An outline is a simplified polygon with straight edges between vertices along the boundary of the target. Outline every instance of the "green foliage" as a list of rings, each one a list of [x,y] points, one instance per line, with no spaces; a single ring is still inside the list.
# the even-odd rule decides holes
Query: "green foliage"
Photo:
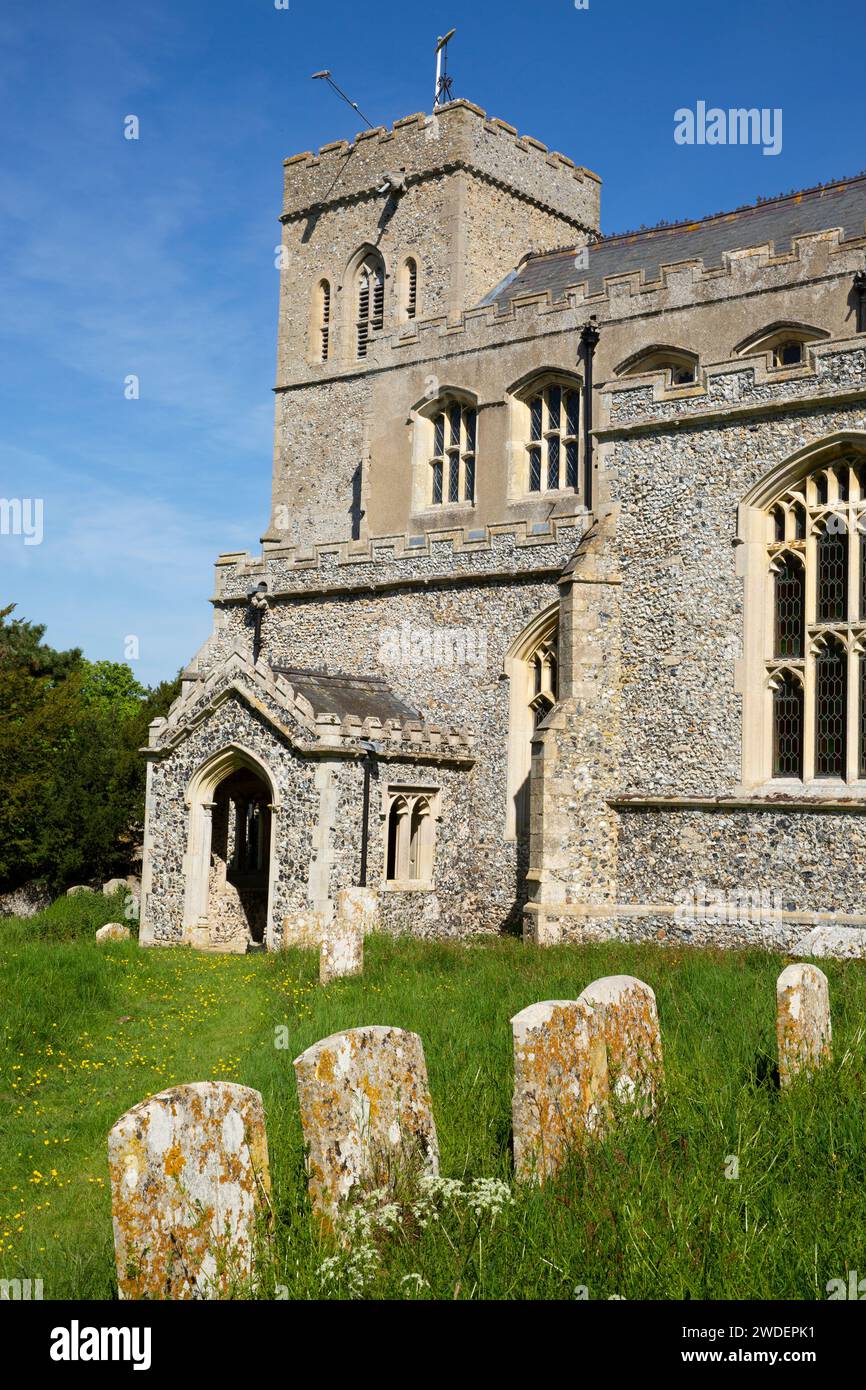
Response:
[[[0,890],[36,878],[57,889],[80,879],[90,880],[126,871],[130,849],[143,819],[145,766],[139,750],[146,743],[148,722],[166,710],[179,691],[179,678],[149,690],[139,684],[125,663],[86,661],[78,650],[60,653],[42,643],[44,628],[19,620],[7,622],[11,609],[0,610],[0,786]]]

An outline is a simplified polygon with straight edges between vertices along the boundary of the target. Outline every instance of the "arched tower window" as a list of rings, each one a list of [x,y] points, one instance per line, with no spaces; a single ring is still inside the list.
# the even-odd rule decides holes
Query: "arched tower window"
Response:
[[[381,331],[384,321],[384,265],[380,256],[371,252],[359,265],[356,277],[356,354],[359,359],[364,359],[367,355],[370,332]]]
[[[331,321],[331,287],[328,279],[323,279],[318,288],[318,299],[319,357],[321,362],[328,362],[330,355],[331,343],[330,339]]]
[[[418,271],[416,259],[409,257],[403,263],[401,278],[401,304],[402,314],[405,320],[412,320],[416,318],[418,299]]]

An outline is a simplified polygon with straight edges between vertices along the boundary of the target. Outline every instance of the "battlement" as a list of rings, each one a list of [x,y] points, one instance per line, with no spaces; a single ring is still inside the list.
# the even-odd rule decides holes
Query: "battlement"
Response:
[[[461,170],[487,180],[585,230],[594,231],[599,227],[600,178],[561,153],[550,151],[547,146],[498,118],[489,118],[484,110],[465,100],[457,100],[429,115],[419,113],[397,120],[392,128],[381,127],[361,132],[352,143],[342,140],[323,145],[317,153],[303,152],[285,160],[283,221],[293,220],[319,208],[379,194],[385,174],[397,175],[406,188],[416,182]]]

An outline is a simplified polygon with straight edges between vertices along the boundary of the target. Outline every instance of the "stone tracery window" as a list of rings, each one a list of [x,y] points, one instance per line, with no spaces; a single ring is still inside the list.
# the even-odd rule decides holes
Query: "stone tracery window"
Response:
[[[527,424],[526,455],[527,492],[539,492],[545,490],[576,489],[578,484],[578,445],[580,410],[580,397],[576,386],[555,381],[537,387],[526,399],[525,406]]]
[[[771,584],[772,624],[764,668],[771,704],[771,778],[781,779],[852,782],[864,776],[866,762],[866,471],[856,459],[842,456],[793,482],[765,512],[767,574]]]
[[[477,412],[474,405],[465,404],[457,399],[443,398],[436,406],[432,419],[433,429],[433,454],[430,460],[430,496],[433,504],[474,502],[477,423]]]
[[[428,887],[432,884],[435,822],[438,793],[436,789],[392,788],[386,792],[386,855],[385,878],[388,885],[408,887]]]

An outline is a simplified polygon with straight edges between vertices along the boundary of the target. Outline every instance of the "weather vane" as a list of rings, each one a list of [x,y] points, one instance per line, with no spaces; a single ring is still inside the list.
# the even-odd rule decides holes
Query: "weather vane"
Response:
[[[438,38],[436,48],[436,82],[434,100],[434,110],[452,99],[452,80],[447,73],[447,45],[456,33],[456,28],[452,28],[445,36]]]

